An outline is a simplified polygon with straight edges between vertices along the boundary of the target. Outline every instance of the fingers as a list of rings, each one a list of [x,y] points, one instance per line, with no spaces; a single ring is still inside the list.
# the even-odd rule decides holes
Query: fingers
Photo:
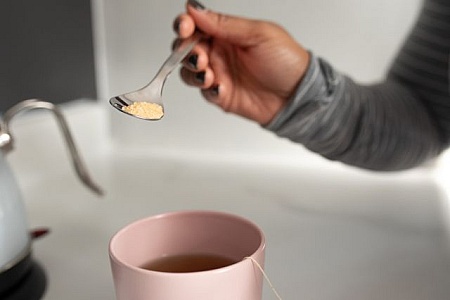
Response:
[[[173,23],[173,29],[176,34],[181,38],[186,38],[190,36],[194,33],[195,29],[195,23],[192,17],[187,14],[181,14],[176,17],[176,18]]]
[[[257,21],[253,21],[246,19],[215,13],[206,9],[195,0],[189,0],[187,4],[187,13],[178,15],[173,24],[173,28],[179,39],[184,39],[189,37],[198,29],[213,40],[216,38],[222,39],[225,43],[237,44],[241,46],[250,45],[256,41],[252,36],[257,36],[258,32],[257,27]],[[215,51],[211,51],[211,44],[205,40],[197,44],[185,60],[179,74],[186,84],[200,88],[204,97],[210,101],[219,104],[226,95],[227,86],[229,86],[228,70],[223,58],[227,55],[218,55]]]
[[[203,71],[207,68],[209,64],[209,60],[208,56],[209,56],[210,49],[209,45],[207,41],[202,41],[196,45],[188,56],[183,62],[183,66],[191,70],[192,71]]]
[[[203,62],[197,62],[197,68],[194,69],[189,61],[187,64],[188,66],[181,68],[180,73],[181,79],[187,84],[201,89],[203,97],[209,101],[218,104],[223,92],[222,85],[227,82],[226,78],[219,78],[220,74],[223,74],[221,63],[214,59],[215,55],[212,53],[211,61],[206,54],[200,55],[195,59],[203,59]],[[194,53],[187,59],[190,60],[198,55]],[[219,96],[219,89],[221,94]]]
[[[213,85],[207,89],[202,89],[201,92],[203,97],[210,102],[215,103],[215,104],[220,106],[220,97],[221,99],[223,92],[223,87],[217,84],[215,84]]]
[[[227,100],[229,88],[231,85],[230,71],[225,58],[226,56],[222,47],[214,47],[209,54],[209,64],[204,70],[198,71],[193,71],[187,68],[181,68],[181,77],[183,81],[189,85],[197,87],[201,89],[201,92],[204,98],[213,103],[219,106],[226,111],[232,108],[228,106],[229,102]]]
[[[202,89],[206,89],[213,85],[215,78],[214,72],[213,72],[211,68],[208,68],[204,70],[200,71],[192,71],[187,68],[182,68],[180,71],[180,75],[182,79],[185,83],[189,85],[198,87]]]
[[[209,53],[209,44],[206,42],[199,42],[193,49],[183,62],[182,64],[183,66],[180,72],[181,77],[185,83],[189,85],[194,86],[201,88],[206,88],[213,84],[214,78],[214,74],[210,66]]]
[[[207,41],[201,41],[194,47],[190,54],[184,62],[184,66],[188,68],[193,71],[199,70],[203,70],[207,67],[208,61],[207,57],[208,53],[208,45]],[[172,49],[174,49],[180,44],[183,39],[187,38],[192,35],[195,31],[195,24],[193,19],[187,14],[181,14],[173,21],[173,28],[178,37],[179,38],[175,39],[172,45]]]
[[[213,82],[209,85],[202,89],[202,94],[204,98],[213,103],[221,107],[224,111],[229,111],[232,109],[230,100],[228,102],[230,88],[232,85],[232,79],[230,76],[231,72],[229,64],[226,58],[228,55],[226,54],[225,45],[218,45],[211,50],[209,60],[210,58],[210,67],[213,72],[214,78]]]
[[[202,88],[206,88],[212,85],[214,79],[214,75],[209,65],[209,44],[207,40],[202,40],[192,50],[191,52],[183,62],[183,67],[180,72],[181,77],[186,84]],[[183,39],[188,37],[195,32],[195,23],[191,16],[187,14],[180,14],[175,20],[173,26],[174,30],[178,37],[173,44],[173,48],[176,48],[177,46]]]

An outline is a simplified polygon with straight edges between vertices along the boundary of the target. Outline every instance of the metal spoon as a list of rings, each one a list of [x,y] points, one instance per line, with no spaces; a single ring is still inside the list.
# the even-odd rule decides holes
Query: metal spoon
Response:
[[[164,114],[164,110],[162,98],[162,93],[166,79],[170,74],[185,58],[202,37],[199,33],[195,33],[194,35],[182,41],[180,45],[176,48],[166,60],[156,75],[151,81],[151,82],[139,90],[114,97],[109,101],[112,106],[123,113],[145,120],[160,120]],[[161,116],[156,118],[133,114],[125,111],[124,108],[135,103],[152,103],[161,106],[162,110]]]

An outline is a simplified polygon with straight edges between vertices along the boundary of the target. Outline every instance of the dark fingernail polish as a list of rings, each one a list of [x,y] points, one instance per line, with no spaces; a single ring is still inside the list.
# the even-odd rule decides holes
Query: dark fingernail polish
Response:
[[[180,24],[180,19],[178,18],[174,21],[173,26],[173,28],[174,32],[178,33],[179,32]]]
[[[197,68],[198,56],[199,55],[194,54],[190,56],[189,55],[188,61],[189,65],[193,68]]]
[[[196,81],[203,84],[205,80],[205,72],[198,72],[200,73],[196,73],[195,77]]]
[[[211,92],[214,96],[218,96],[219,94],[219,85],[215,85],[210,88]]]
[[[198,10],[205,10],[205,6],[198,1],[196,0],[188,0],[188,4],[194,8]]]

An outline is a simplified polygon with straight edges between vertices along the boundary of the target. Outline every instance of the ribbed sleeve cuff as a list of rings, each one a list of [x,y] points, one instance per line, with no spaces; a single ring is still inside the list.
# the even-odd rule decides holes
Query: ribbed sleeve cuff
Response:
[[[299,110],[311,103],[328,103],[333,100],[336,96],[342,92],[338,87],[342,80],[342,76],[335,72],[329,64],[323,60],[310,53],[310,63],[304,76],[287,105],[279,112],[271,122],[263,127],[266,129],[277,133],[282,130],[287,121]]]

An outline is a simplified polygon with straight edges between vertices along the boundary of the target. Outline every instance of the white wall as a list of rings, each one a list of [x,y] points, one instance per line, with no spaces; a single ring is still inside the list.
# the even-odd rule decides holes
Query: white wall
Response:
[[[301,43],[319,55],[329,60],[335,67],[362,82],[372,82],[381,78],[420,9],[421,0],[342,0],[338,1],[326,0],[226,0],[203,0],[203,4],[211,9],[256,18],[269,19],[281,24]],[[164,93],[166,116],[160,122],[145,122],[122,115],[105,104],[106,109],[110,110],[112,135],[119,144],[147,151],[155,151],[195,153],[200,155],[237,153],[250,156],[269,155],[287,158],[312,156],[298,146],[277,138],[249,121],[222,112],[204,101],[196,90],[183,85],[176,72],[168,80]],[[98,72],[101,82],[99,94],[106,103],[109,97],[139,88],[150,80],[168,55],[174,34],[172,30],[172,22],[176,15],[183,11],[185,2],[180,0],[93,0],[97,32],[97,61],[100,67]]]

